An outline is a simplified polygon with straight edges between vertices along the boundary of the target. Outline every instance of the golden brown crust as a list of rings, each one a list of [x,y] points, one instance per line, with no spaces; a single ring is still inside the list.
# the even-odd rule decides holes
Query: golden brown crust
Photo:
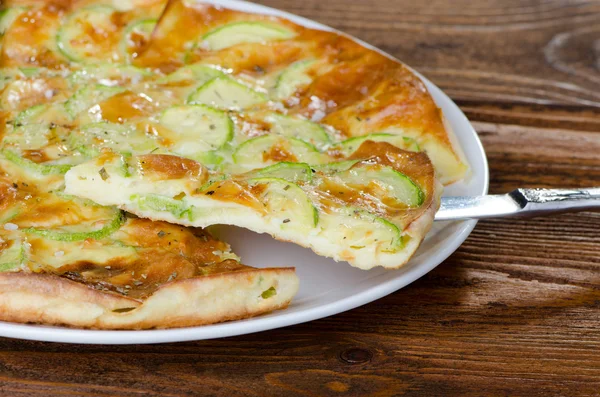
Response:
[[[153,295],[142,301],[96,290],[82,284],[49,274],[15,273],[0,273],[0,320],[27,323],[38,323],[100,329],[139,329],[195,326],[245,318],[287,307],[298,287],[298,281],[293,268],[272,268],[268,269],[253,269],[231,274],[220,274],[171,282],[158,289]],[[273,286],[277,292],[273,297],[263,298],[261,294]]]

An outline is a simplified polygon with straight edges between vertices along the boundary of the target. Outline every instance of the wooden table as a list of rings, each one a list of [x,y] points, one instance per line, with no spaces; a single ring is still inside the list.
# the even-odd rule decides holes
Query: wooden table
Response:
[[[498,220],[481,222],[463,246],[437,269],[406,288],[363,307],[319,321],[258,334],[218,340],[151,346],[81,346],[0,339],[0,391],[7,395],[139,395],[143,394],[249,396],[343,396],[600,395],[600,213],[582,213],[535,220]],[[260,2],[312,18],[340,29],[376,45],[421,71],[449,94],[473,122],[486,148],[490,165],[492,193],[505,192],[517,187],[600,186],[600,2],[592,0],[437,0],[417,2],[412,0],[264,0]]]

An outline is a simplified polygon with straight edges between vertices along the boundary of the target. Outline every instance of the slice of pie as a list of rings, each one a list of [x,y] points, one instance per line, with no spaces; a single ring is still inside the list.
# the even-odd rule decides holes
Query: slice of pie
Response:
[[[243,227],[259,233],[267,233],[280,240],[293,242],[312,249],[318,254],[349,262],[352,266],[367,269],[377,266],[396,268],[404,264],[419,246],[430,226],[439,202],[440,189],[434,177],[434,169],[425,153],[404,151],[386,142],[365,141],[347,160],[321,165],[311,165],[304,163],[284,162],[247,172],[234,174],[210,171],[199,162],[172,155],[152,154],[128,157],[107,151],[93,161],[76,166],[66,173],[66,193],[91,200],[104,205],[113,205],[144,218],[197,227],[225,224]]]

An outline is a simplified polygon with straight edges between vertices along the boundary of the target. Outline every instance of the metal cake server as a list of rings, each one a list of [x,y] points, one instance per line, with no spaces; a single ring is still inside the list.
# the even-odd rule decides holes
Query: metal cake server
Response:
[[[474,219],[509,217],[530,217],[562,212],[571,212],[587,210],[600,210],[600,188],[564,189],[545,189],[536,188],[532,189],[517,189],[507,194],[463,197],[443,197],[439,211],[435,215],[435,221]]]

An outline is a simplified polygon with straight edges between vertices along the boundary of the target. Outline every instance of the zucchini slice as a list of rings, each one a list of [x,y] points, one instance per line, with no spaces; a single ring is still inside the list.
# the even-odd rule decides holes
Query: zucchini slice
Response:
[[[13,79],[6,84],[0,94],[0,110],[10,112],[20,112],[32,106],[43,103],[50,102],[46,96],[46,84],[42,76],[31,78],[27,78]]]
[[[424,194],[420,187],[407,176],[387,166],[375,165],[366,165],[351,168],[335,175],[345,184],[357,190],[364,191],[371,191],[376,195],[382,197],[393,197],[399,202],[409,207],[419,207],[424,201]]]
[[[214,29],[207,33],[202,38],[202,47],[214,51],[228,48],[241,43],[266,43],[271,41],[284,40],[289,39],[295,36],[295,32],[281,25],[264,22],[259,22],[245,21],[231,23]]]
[[[28,124],[24,125],[21,125],[13,130],[12,132],[5,135],[2,140],[3,144],[11,146],[20,151],[25,150],[37,150],[46,147],[49,143],[49,128],[47,125],[39,124]]]
[[[294,63],[282,71],[277,78],[274,90],[274,94],[277,99],[284,99],[291,96],[300,88],[308,85],[312,82],[312,78],[308,75],[307,71],[315,64],[315,60],[306,60],[300,61]]]
[[[264,94],[253,89],[229,77],[216,77],[201,86],[188,97],[187,104],[204,104],[223,109],[245,109],[262,103],[267,101],[268,97]]]
[[[342,142],[334,148],[345,156],[349,156],[357,150],[363,142],[369,140],[377,142],[387,142],[401,149],[417,152],[421,150],[414,138],[404,137],[400,135],[387,133],[374,133],[367,135],[350,138]]]
[[[47,76],[52,76],[52,73],[48,73],[47,69],[35,67],[19,67],[19,71],[26,77],[35,77],[39,76],[42,72],[43,71],[47,72]]]
[[[53,76],[53,73],[49,72],[46,68],[28,67],[2,67],[0,70],[0,91],[2,90],[7,86],[19,79],[24,78],[37,77],[43,73],[48,76]],[[1,39],[0,42],[0,51],[2,47]],[[0,39],[3,37],[0,33]]]
[[[175,143],[169,148],[173,152],[185,157],[196,157],[204,152],[218,149],[231,140],[234,133],[234,125],[232,121],[225,112],[202,105],[183,105],[171,107],[165,110],[160,117],[160,124],[172,131],[173,135],[169,140]]]
[[[265,121],[271,124],[271,131],[277,134],[302,140],[313,145],[319,149],[323,149],[331,144],[331,140],[329,135],[323,126],[305,119],[300,119],[275,113],[272,113],[265,117]]]
[[[16,18],[28,9],[26,7],[22,7],[16,6],[18,7],[11,7],[0,11],[0,37],[2,37],[10,27]],[[1,47],[1,42],[0,45]]]
[[[357,159],[352,160],[346,160],[337,162],[333,162],[324,164],[313,165],[313,168],[317,171],[324,173],[326,175],[331,175],[345,171],[346,171],[353,167],[354,165],[363,160]]]
[[[351,248],[359,250],[368,247],[377,247],[377,251],[382,252],[395,252],[399,250],[403,247],[403,240],[400,229],[394,224],[382,218],[361,209],[349,206],[336,209],[330,213],[321,213],[319,221],[322,230],[326,230],[330,241],[342,241]]]
[[[15,81],[16,78],[23,75],[19,69],[17,68],[0,68],[0,90],[2,90],[8,85]],[[0,42],[0,52],[1,50],[1,40]]]
[[[0,213],[0,224],[3,224],[9,222],[23,211],[26,205],[22,202],[18,202],[3,209]]]
[[[14,124],[17,127],[28,125],[33,125],[35,124],[47,126],[59,124],[64,124],[68,123],[70,118],[65,109],[62,105],[54,104],[38,104],[40,105],[35,105],[21,112],[16,116]]]
[[[120,264],[130,263],[139,258],[138,251],[134,247],[111,242],[107,243],[98,241],[84,241],[80,240],[74,241],[51,240],[46,238],[31,235],[27,238],[34,244],[28,256],[30,261],[36,264],[44,264],[40,266],[58,269],[65,265],[75,263],[87,263],[101,265],[116,261]],[[40,244],[35,240],[39,240]]]
[[[109,6],[103,5],[98,5],[79,9],[72,13],[58,31],[56,38],[58,50],[68,59],[75,62],[88,62],[101,61],[110,58],[109,54],[102,53],[100,43],[106,40],[105,36],[107,32],[113,32],[117,30],[112,18],[115,9]]]
[[[21,14],[27,10],[27,7],[22,7],[16,6],[18,7],[12,7],[0,10],[0,51],[1,51],[3,44],[1,39],[8,30],[13,23]],[[3,86],[2,81],[0,81],[0,90]]]
[[[265,177],[282,179],[288,181],[296,183],[299,182],[311,182],[312,180],[313,172],[311,168],[308,164],[304,163],[280,162],[264,168],[252,171],[246,175],[252,178],[263,178]]]
[[[89,239],[98,240],[109,236],[120,228],[125,221],[125,217],[123,212],[119,210],[115,210],[115,214],[113,218],[102,222],[94,221],[90,223],[85,222],[77,225],[64,226],[54,229],[46,229],[31,227],[23,230],[26,233],[41,236],[51,240],[60,241],[79,241]]]
[[[120,51],[123,58],[130,62],[130,61],[138,56],[136,50],[143,48],[150,39],[150,37],[156,25],[157,21],[156,19],[144,19],[144,20],[132,22],[125,30],[119,46]]]
[[[146,211],[168,212],[172,214],[178,219],[180,219],[187,215],[189,219],[191,216],[191,211],[188,205],[183,201],[155,194],[146,194],[144,195],[132,195],[130,198],[136,205],[139,209]]]
[[[290,228],[296,230],[316,227],[319,221],[319,213],[306,193],[297,185],[284,179],[267,177],[249,179],[248,182],[251,186],[262,185],[264,187],[259,198],[265,205],[268,211],[270,221],[280,222],[282,229]]]
[[[12,151],[4,148],[1,152],[5,159],[11,162],[24,169],[35,173],[39,175],[49,175],[64,174],[73,166],[68,164],[62,164],[58,165],[54,164],[39,164],[27,159],[20,156],[16,153]]]
[[[25,245],[19,238],[14,240],[10,240],[10,246],[3,249],[0,253],[0,272],[4,272],[14,270],[18,270],[23,263],[25,262],[26,258],[26,249]]]
[[[201,85],[216,77],[225,76],[225,73],[213,66],[205,64],[194,64],[190,65],[184,66],[169,74],[158,79],[156,83],[163,84],[178,83],[188,81]]]
[[[96,84],[82,88],[75,92],[65,103],[65,108],[67,112],[72,118],[76,118],[81,113],[88,110],[93,106],[113,96],[125,91],[124,88],[116,86],[108,86],[100,84]]]
[[[105,122],[86,124],[79,129],[72,132],[69,138],[69,144],[71,148],[78,151],[87,157],[92,158],[97,156],[102,148],[108,148],[120,153],[147,153],[159,146],[158,142],[151,136],[144,133],[131,126]]]
[[[71,85],[87,85],[94,82],[106,86],[114,86],[121,82],[124,82],[136,84],[145,78],[153,76],[153,73],[145,69],[130,65],[115,65],[106,63],[102,64],[86,65],[75,71],[69,75],[68,80]]]
[[[324,155],[318,151],[315,147],[301,140],[293,138],[288,138],[276,135],[263,135],[246,141],[241,144],[233,154],[233,162],[248,169],[262,168],[268,165],[283,161],[292,162],[302,162],[310,164],[315,164],[323,162]]]

